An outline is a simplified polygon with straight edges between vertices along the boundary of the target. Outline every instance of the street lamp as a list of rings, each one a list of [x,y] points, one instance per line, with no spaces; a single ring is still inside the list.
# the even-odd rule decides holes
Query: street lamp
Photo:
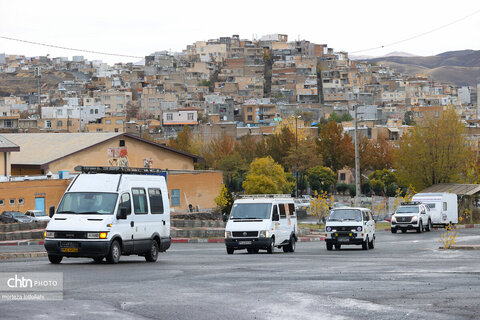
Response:
[[[298,129],[297,120],[301,118],[301,115],[297,115],[299,116],[295,116],[295,149],[297,154],[298,143],[297,132]],[[295,197],[298,198],[298,163],[297,165],[296,178],[295,193]]]

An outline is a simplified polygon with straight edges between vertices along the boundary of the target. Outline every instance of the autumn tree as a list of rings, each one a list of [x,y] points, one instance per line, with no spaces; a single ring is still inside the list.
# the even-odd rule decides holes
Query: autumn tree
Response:
[[[272,157],[268,156],[267,157],[255,159],[250,165],[249,171],[242,185],[247,194],[277,194],[281,193],[290,194],[293,188],[293,184],[286,179],[286,176],[282,166],[275,162]]]
[[[217,169],[217,162],[224,157],[230,155],[234,153],[234,149],[235,143],[234,138],[226,134],[224,134],[219,137],[214,138],[208,145],[207,149],[208,149],[207,153],[204,156],[208,164],[215,169]]]
[[[221,212],[229,213],[233,204],[233,196],[229,189],[223,184],[222,185],[219,192],[219,193],[215,199],[214,200],[218,207],[220,208]]]
[[[285,159],[288,155],[288,151],[295,147],[295,134],[287,126],[283,126],[279,132],[274,134],[267,137],[265,141],[266,147],[266,154],[271,157],[277,162],[283,166],[285,166]]]
[[[182,131],[178,133],[176,138],[170,138],[168,144],[172,148],[186,152],[191,152],[193,146],[192,143],[194,139],[190,128],[188,125],[184,125],[183,129]]]
[[[323,160],[324,165],[330,168],[335,172],[347,166],[353,166],[354,154],[354,146],[352,142],[352,138],[348,135],[343,133],[343,126],[333,121],[322,127],[320,134],[320,139],[318,144],[319,150]]]
[[[460,181],[461,176],[465,173],[466,163],[470,157],[470,149],[466,146],[466,142],[463,135],[465,130],[463,125],[453,108],[448,108],[437,118],[430,116],[424,117],[423,121],[418,122],[410,133],[403,136],[400,140],[399,147],[394,154],[394,162],[399,180],[403,185],[412,185],[418,190],[440,183],[451,183]]]
[[[242,183],[248,170],[248,164],[246,160],[237,152],[223,157],[217,161],[217,169],[222,170],[224,179],[224,182],[230,190],[235,191],[241,191]]]
[[[369,175],[370,183],[372,188],[377,195],[395,196],[395,193],[398,188],[396,175],[392,171],[385,169],[377,170],[373,172]]]

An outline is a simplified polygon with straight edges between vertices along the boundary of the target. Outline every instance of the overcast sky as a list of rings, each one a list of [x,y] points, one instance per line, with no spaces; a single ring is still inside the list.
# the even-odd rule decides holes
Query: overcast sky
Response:
[[[289,40],[304,39],[316,43],[325,44],[337,51],[353,52],[377,47],[413,37],[450,23],[476,12],[476,14],[430,34],[381,49],[359,52],[354,54],[378,56],[394,51],[401,51],[419,55],[433,55],[447,51],[469,49],[480,50],[480,2],[476,0],[439,0],[435,1],[409,0],[398,1],[378,0],[309,1],[219,0],[189,1],[185,0],[167,1],[104,1],[100,0],[64,1],[46,1],[0,0],[0,36],[15,38],[67,47],[142,57],[156,51],[166,50],[179,51],[196,41],[212,39],[237,34],[242,38],[249,39],[267,34],[279,33],[288,34]],[[114,57],[56,49],[0,39],[0,53],[34,56],[50,54],[51,57],[81,55],[90,60],[98,59],[108,62],[135,62],[139,60],[135,58]]]

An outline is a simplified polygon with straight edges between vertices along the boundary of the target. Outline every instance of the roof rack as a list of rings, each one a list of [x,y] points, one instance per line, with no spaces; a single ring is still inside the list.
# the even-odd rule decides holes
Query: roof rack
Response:
[[[253,194],[249,195],[238,195],[238,198],[246,199],[247,198],[291,198],[293,197],[289,194]]]
[[[96,166],[77,166],[73,169],[78,172],[89,174],[105,173],[110,174],[127,174],[148,175],[157,175],[167,177],[168,170],[145,168],[120,167]]]
[[[419,201],[414,201],[412,202],[402,202],[401,205],[418,205],[423,203]]]

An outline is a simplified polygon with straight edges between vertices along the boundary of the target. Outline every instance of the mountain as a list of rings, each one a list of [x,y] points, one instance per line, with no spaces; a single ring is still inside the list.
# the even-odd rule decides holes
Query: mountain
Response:
[[[388,66],[399,72],[413,75],[419,73],[425,74],[432,77],[433,80],[445,82],[450,82],[460,86],[466,85],[475,86],[480,80],[480,50],[463,50],[459,51],[451,51],[432,56],[420,57],[422,56],[391,56],[381,57],[365,60],[370,63],[376,63]]]

